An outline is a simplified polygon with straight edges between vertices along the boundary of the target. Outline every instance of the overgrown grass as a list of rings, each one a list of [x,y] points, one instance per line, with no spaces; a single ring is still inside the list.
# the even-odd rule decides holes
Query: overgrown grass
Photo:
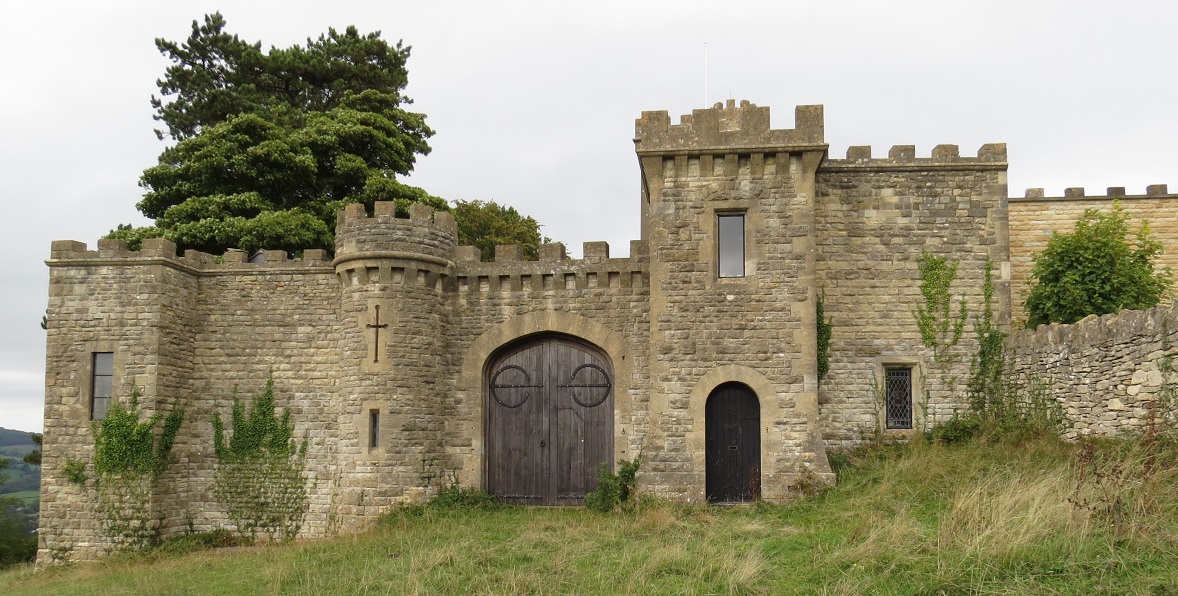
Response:
[[[546,509],[488,506],[473,494],[450,494],[454,506],[418,507],[390,514],[372,532],[333,540],[246,549],[139,555],[31,574],[27,569],[0,573],[0,592],[50,594],[126,593],[467,594],[623,593],[628,594],[997,594],[1178,593],[1178,448],[1166,442],[1143,446],[1140,441],[1070,445],[1050,438],[1019,437],[948,445],[923,443],[870,447],[834,458],[840,484],[815,497],[788,504],[715,508],[681,505],[640,497],[632,510],[608,515],[577,508]]]

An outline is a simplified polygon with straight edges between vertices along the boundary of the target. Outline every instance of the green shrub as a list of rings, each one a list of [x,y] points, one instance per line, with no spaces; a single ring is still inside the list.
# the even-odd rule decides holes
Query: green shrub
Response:
[[[470,487],[461,487],[455,484],[441,489],[428,503],[428,507],[440,509],[469,510],[491,509],[499,506],[494,497],[481,489]]]
[[[1035,283],[1025,303],[1028,328],[1054,322],[1071,324],[1091,314],[1100,315],[1114,313],[1124,309],[1143,309],[1155,307],[1172,282],[1171,271],[1167,268],[1155,269],[1155,261],[1163,251],[1162,243],[1152,235],[1146,222],[1135,232],[1130,231],[1127,215],[1117,200],[1110,211],[1087,209],[1075,224],[1072,233],[1054,233],[1044,250],[1036,256],[1031,275]]]
[[[640,458],[636,458],[632,461],[618,460],[619,469],[617,474],[610,472],[608,464],[602,463],[599,468],[597,490],[586,494],[584,502],[587,508],[601,512],[608,512],[629,504],[635,493],[636,475],[640,465]]]
[[[931,433],[931,439],[935,442],[945,444],[959,444],[971,441],[983,431],[983,425],[979,417],[972,414],[958,415],[933,427]]]

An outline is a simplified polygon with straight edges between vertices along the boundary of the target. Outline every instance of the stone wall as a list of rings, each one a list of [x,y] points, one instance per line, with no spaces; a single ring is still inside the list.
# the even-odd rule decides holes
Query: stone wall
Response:
[[[760,495],[769,500],[783,499],[798,475],[810,472],[827,481],[832,479],[817,423],[816,362],[814,357],[813,230],[814,171],[825,150],[821,106],[798,106],[793,129],[769,129],[769,109],[732,101],[684,116],[673,126],[666,112],[645,112],[636,125],[636,147],[643,174],[643,233],[651,252],[650,354],[652,423],[642,478],[651,491],[685,500],[705,499],[705,404],[714,388],[725,381],[740,381],[755,392],[760,408]],[[735,213],[744,216],[744,275],[722,278],[717,269],[718,216]]]
[[[141,419],[182,406],[187,412],[173,451],[174,463],[161,476],[151,497],[152,508],[161,515],[163,535],[226,526],[226,518],[211,496],[213,462],[211,416],[216,409],[226,416],[235,390],[245,399],[263,390],[267,377],[273,374],[278,407],[290,407],[297,432],[315,447],[307,462],[313,488],[305,534],[321,535],[326,531],[336,429],[332,397],[336,391],[337,282],[322,251],[307,251],[303,261],[288,261],[283,251],[265,251],[266,263],[244,263],[244,253],[230,252],[217,262],[211,255],[189,251],[177,258],[174,244],[163,240],[145,240],[143,251],[131,252],[122,241],[102,240],[95,252],[76,242],[55,242],[48,263],[51,267],[47,349],[46,434],[42,488],[41,560],[61,556],[80,561],[98,556],[108,547],[93,509],[93,438],[90,417],[91,358],[94,352],[114,352],[115,397],[125,404],[135,387],[140,393]],[[70,460],[88,463],[86,486],[66,480],[63,467]]]
[[[1007,340],[1008,362],[1011,377],[1027,387],[1042,385],[1065,410],[1070,424],[1064,434],[1068,439],[1083,436],[1111,436],[1142,431],[1151,418],[1167,415],[1172,422],[1177,412],[1173,401],[1166,405],[1162,395],[1178,393],[1178,374],[1162,375],[1163,371],[1174,366],[1173,359],[1178,356],[1178,301],[1170,305],[1143,311],[1129,311],[1097,317],[1090,316],[1072,325],[1051,324],[1017,332]]]
[[[485,368],[493,353],[508,345],[541,333],[560,333],[578,337],[599,347],[610,358],[614,373],[614,460],[635,458],[642,454],[649,414],[650,377],[648,352],[649,332],[649,261],[645,243],[631,242],[629,258],[611,258],[607,242],[584,242],[582,259],[568,259],[563,244],[542,244],[538,261],[522,260],[517,246],[498,246],[494,262],[480,262],[476,247],[459,247],[450,303],[452,324],[445,340],[443,386],[449,396],[444,409],[444,460],[464,486],[485,486],[484,438]]]
[[[1086,196],[1084,188],[1067,188],[1063,197],[1045,197],[1042,188],[1027,189],[1024,197],[1009,199],[1009,211],[1012,299],[1014,307],[1013,325],[1021,328],[1027,319],[1023,306],[1029,293],[1034,256],[1044,249],[1053,232],[1069,232],[1086,209],[1109,209],[1113,200],[1119,200],[1130,220],[1130,227],[1135,230],[1147,219],[1154,236],[1163,243],[1166,252],[1157,261],[1158,266],[1167,266],[1178,273],[1178,194],[1168,193],[1167,185],[1160,184],[1147,186],[1145,195],[1126,195],[1123,187],[1108,187],[1105,196]]]
[[[922,427],[924,390],[928,390],[928,422],[946,419],[962,406],[959,386],[967,378],[969,357],[977,349],[971,321],[982,308],[981,292],[987,259],[992,262],[995,285],[995,320],[1001,324],[1008,320],[1007,284],[1002,272],[1007,271],[1006,212],[1006,146],[985,144],[975,157],[961,157],[956,145],[939,145],[929,157],[916,158],[913,146],[893,146],[887,158],[872,158],[870,147],[850,147],[845,159],[826,159],[818,170],[816,211],[817,287],[825,293],[825,313],[833,319],[829,372],[820,387],[823,433],[831,448],[851,447],[881,430],[883,367],[888,364],[913,366],[914,427]],[[935,363],[931,351],[923,345],[913,312],[921,299],[918,265],[923,250],[958,263],[957,279],[951,288],[955,315],[959,299],[967,301],[971,322],[950,358],[953,362]]]

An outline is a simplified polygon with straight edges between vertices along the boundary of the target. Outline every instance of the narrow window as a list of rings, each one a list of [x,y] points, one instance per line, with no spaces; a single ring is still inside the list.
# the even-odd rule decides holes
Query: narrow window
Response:
[[[886,429],[911,429],[913,425],[912,390],[912,367],[885,367],[886,404]]]
[[[375,449],[379,447],[380,410],[376,409],[371,409],[369,413],[369,439],[368,443],[369,449]]]
[[[717,234],[718,238],[718,272],[720,278],[732,278],[745,277],[745,245],[744,214],[739,213],[735,214],[718,214]]]
[[[94,352],[92,356],[91,414],[92,420],[100,420],[104,418],[109,408],[113,394],[113,352]]]

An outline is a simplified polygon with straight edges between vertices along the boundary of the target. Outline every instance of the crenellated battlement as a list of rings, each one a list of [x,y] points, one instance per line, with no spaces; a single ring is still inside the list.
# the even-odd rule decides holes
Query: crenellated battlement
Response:
[[[143,240],[140,250],[130,250],[126,241],[118,239],[100,239],[96,250],[89,250],[86,243],[69,240],[52,241],[50,260],[45,262],[51,267],[69,267],[99,265],[141,265],[162,264],[195,274],[246,273],[262,273],[276,270],[289,271],[321,272],[331,266],[325,249],[309,249],[304,251],[301,259],[292,259],[285,250],[261,250],[251,256],[243,251],[232,249],[219,256],[194,250],[186,250],[182,256],[178,256],[176,244],[164,238],[150,238]]]
[[[1005,169],[1007,165],[1007,149],[1004,143],[983,144],[978,150],[976,156],[962,156],[958,144],[941,144],[934,147],[929,157],[917,157],[915,145],[895,145],[889,149],[887,157],[873,158],[871,146],[851,146],[847,150],[845,159],[827,159],[820,167],[820,171],[835,170],[844,171],[899,170],[910,171],[944,169],[956,170],[961,169]]]
[[[610,258],[608,242],[583,242],[583,259],[569,259],[563,243],[541,244],[539,260],[522,260],[520,247],[513,245],[496,246],[495,261],[481,262],[478,248],[470,246],[458,247],[454,290],[461,295],[474,295],[507,292],[535,292],[606,289],[622,291],[626,293],[644,292],[648,289],[649,253],[646,242],[635,240],[630,242],[630,258]]]
[[[1144,194],[1128,195],[1125,187],[1107,187],[1104,195],[1087,195],[1085,187],[1066,187],[1062,196],[1046,196],[1043,188],[1027,188],[1023,197],[1011,197],[1010,201],[1071,200],[1088,198],[1092,199],[1149,198],[1159,198],[1173,195],[1168,191],[1168,184],[1153,184],[1147,186]]]
[[[397,218],[394,202],[375,202],[372,216],[368,215],[363,204],[347,205],[337,216],[336,241],[336,257],[333,262],[337,267],[352,260],[383,259],[415,260],[429,262],[444,269],[452,265],[458,235],[456,222],[452,214],[434,210],[425,205],[414,203],[410,205],[408,218]]]
[[[799,106],[795,107],[795,129],[770,129],[770,108],[757,106],[747,101],[741,101],[739,107],[734,100],[728,100],[727,104],[717,103],[711,108],[693,110],[692,114],[680,116],[680,124],[672,125],[668,111],[646,111],[636,121],[634,142],[639,156],[662,155],[691,155],[737,153],[772,153],[790,150],[811,149],[825,150],[823,105]]]

